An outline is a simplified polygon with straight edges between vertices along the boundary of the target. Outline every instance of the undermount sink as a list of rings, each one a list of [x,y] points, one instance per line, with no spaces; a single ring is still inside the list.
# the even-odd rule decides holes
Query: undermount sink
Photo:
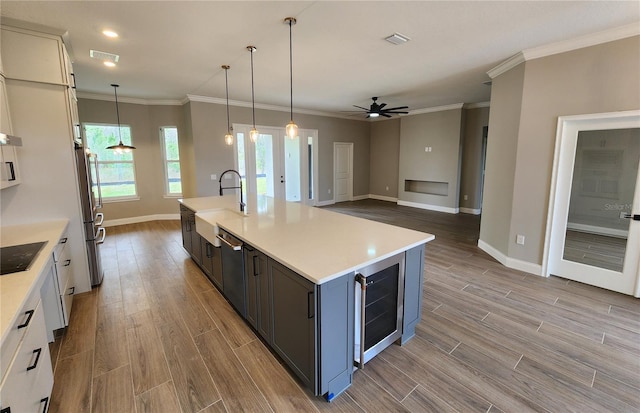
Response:
[[[220,210],[215,210],[200,212],[196,213],[195,218],[196,231],[209,242],[218,248],[221,244],[217,236],[219,233],[219,227],[217,221],[224,220],[243,218],[247,216],[246,214],[226,209],[218,209]]]

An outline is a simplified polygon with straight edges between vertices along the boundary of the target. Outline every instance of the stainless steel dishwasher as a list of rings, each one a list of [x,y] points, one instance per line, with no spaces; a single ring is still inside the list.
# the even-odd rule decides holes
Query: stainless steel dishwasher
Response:
[[[243,253],[243,242],[221,228],[216,236],[221,242],[221,246],[223,289],[223,293],[227,299],[244,318],[246,314],[245,295],[245,277]]]

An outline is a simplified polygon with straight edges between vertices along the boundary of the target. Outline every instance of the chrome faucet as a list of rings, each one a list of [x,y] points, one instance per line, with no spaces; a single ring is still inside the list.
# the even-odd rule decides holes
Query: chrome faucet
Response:
[[[243,201],[243,191],[242,178],[239,172],[232,169],[224,171],[220,176],[219,181],[219,195],[222,196],[223,194],[223,190],[228,189],[240,189],[240,211],[245,212],[246,205]],[[239,186],[223,187],[222,184],[222,179],[226,173],[234,173],[238,176],[239,180]]]

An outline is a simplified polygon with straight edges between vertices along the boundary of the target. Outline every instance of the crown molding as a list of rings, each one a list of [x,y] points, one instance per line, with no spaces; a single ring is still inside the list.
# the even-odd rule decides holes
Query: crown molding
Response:
[[[597,45],[634,36],[640,35],[640,25],[635,23],[585,35],[571,39],[553,43],[534,48],[526,49],[518,53],[506,60],[486,73],[493,79],[518,65],[523,62],[562,53]]]
[[[314,110],[303,109],[299,108],[294,108],[293,113],[312,115],[357,120],[338,113]],[[188,94],[186,101],[200,102],[224,105],[227,103],[226,99],[204,96]],[[274,105],[255,103],[255,108],[259,109],[284,112],[289,113],[291,109],[289,106],[285,107]],[[252,108],[252,103],[243,101],[229,100],[229,106]]]
[[[410,116],[414,115],[430,113],[443,111],[459,109],[463,108],[464,103],[457,103],[455,104],[447,105],[428,108],[419,109],[410,111],[408,115],[404,115],[406,116]]]
[[[125,97],[120,97],[119,95],[118,100],[119,103],[126,103],[146,105],[157,105],[178,106],[182,106],[184,102],[180,100],[164,99],[145,99]],[[82,92],[78,91],[76,95],[78,99],[79,98],[96,100],[111,101],[115,102],[115,97],[110,95]]]

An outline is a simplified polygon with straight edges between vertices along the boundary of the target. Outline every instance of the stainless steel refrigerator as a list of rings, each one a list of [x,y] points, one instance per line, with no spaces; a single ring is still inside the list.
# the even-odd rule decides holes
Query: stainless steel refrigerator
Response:
[[[78,172],[78,179],[85,234],[86,247],[92,288],[102,283],[104,273],[102,267],[99,246],[104,242],[106,235],[106,230],[101,226],[104,219],[104,215],[96,210],[102,207],[102,200],[99,183],[99,175],[96,155],[88,152],[83,146],[76,142],[75,147],[76,161]]]

